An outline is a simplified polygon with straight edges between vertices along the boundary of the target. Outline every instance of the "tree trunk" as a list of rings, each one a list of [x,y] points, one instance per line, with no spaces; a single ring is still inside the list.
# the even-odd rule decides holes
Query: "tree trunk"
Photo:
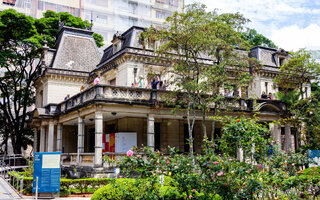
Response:
[[[215,120],[213,120],[211,124],[211,129],[212,127],[211,134],[211,141],[213,142],[215,138],[214,139],[215,129]]]
[[[203,110],[202,115],[202,121],[203,135],[204,138],[207,138],[207,133],[206,126],[205,121],[206,123],[206,118],[205,114],[206,114],[205,110]]]
[[[192,157],[193,157],[193,138],[192,134],[195,117],[196,116],[193,116],[192,123],[191,125],[190,119],[191,121],[190,116],[190,102],[188,105],[187,117],[188,125],[189,141],[189,152]]]

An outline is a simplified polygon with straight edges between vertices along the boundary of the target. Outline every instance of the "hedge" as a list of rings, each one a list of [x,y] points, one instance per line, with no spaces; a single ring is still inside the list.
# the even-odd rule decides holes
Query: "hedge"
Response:
[[[112,179],[110,178],[96,178],[76,179],[67,179],[63,178],[61,179],[60,180],[60,196],[67,196],[71,194],[83,194],[94,193],[97,189],[106,185],[110,183]],[[24,177],[24,189],[23,193],[26,194],[32,194],[32,190],[33,178],[31,177]]]

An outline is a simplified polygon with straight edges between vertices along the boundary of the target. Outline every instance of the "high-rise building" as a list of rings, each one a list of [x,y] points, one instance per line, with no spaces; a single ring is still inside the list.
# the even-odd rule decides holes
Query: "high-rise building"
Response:
[[[0,11],[7,9],[12,8],[18,11],[19,12],[24,13],[31,16],[35,18],[40,18],[42,17],[42,13],[46,11],[47,10],[51,10],[57,12],[68,12],[73,15],[79,17],[81,16],[81,1],[79,0],[69,0],[65,1],[61,0],[2,0],[2,2],[0,5]]]
[[[105,43],[109,44],[112,39],[113,34],[118,31],[122,32],[126,30],[132,26],[136,26],[149,27],[150,25],[159,26],[163,23],[166,17],[170,15],[175,11],[182,11],[184,4],[184,0],[84,0],[83,5],[83,18],[90,21],[92,19],[94,24],[93,29],[96,32],[101,34],[105,39]]]
[[[0,11],[5,9],[12,8],[16,9],[19,12],[21,12],[36,18],[41,18],[44,11],[49,10],[57,12],[68,12],[73,15],[89,21],[94,21],[93,31],[101,34],[104,38],[106,45],[109,45],[113,36],[117,31],[122,32],[134,25],[136,26],[149,27],[150,25],[161,26],[167,16],[171,15],[175,11],[183,11],[184,0],[66,0],[0,0],[2,2],[0,5]]]

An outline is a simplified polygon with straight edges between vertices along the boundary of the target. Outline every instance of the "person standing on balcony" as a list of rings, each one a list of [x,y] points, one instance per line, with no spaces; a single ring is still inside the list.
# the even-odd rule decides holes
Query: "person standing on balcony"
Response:
[[[70,94],[66,94],[68,95],[63,99],[66,100],[70,99]]]
[[[157,90],[157,86],[159,82],[159,79],[161,78],[157,77],[157,82],[155,78],[152,79],[151,83],[151,87],[152,89],[150,97],[150,101],[154,102],[157,98],[157,92],[152,90]]]
[[[100,80],[100,75],[98,74],[94,80],[94,85],[95,85],[99,84]]]
[[[267,99],[268,97],[265,92],[264,90],[261,96],[262,99]]]
[[[139,78],[138,83],[138,87],[141,88],[143,87],[144,83],[144,79],[142,75],[140,75]]]
[[[160,82],[159,79],[161,78],[157,77],[157,82],[155,78],[152,79],[151,85],[152,89],[157,90],[158,83]]]
[[[269,93],[268,98],[268,99],[272,100],[273,98],[272,93]]]
[[[162,90],[166,90],[167,86],[168,86],[166,82],[167,81],[160,81],[159,84],[159,89]]]

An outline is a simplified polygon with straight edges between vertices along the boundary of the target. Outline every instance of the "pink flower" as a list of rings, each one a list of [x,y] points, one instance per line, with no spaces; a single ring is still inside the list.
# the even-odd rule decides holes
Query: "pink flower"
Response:
[[[127,153],[127,156],[130,157],[133,155],[133,151],[129,150]]]
[[[232,158],[227,159],[230,161],[232,161]]]
[[[167,161],[166,164],[169,164],[169,161]]]
[[[277,143],[279,143],[279,140],[276,140]]]
[[[212,163],[216,164],[214,165],[216,165],[220,162],[216,161]]]
[[[140,155],[137,155],[137,158],[140,158]]]
[[[197,190],[195,189],[191,190],[194,192]]]
[[[217,174],[217,176],[221,176],[225,174],[221,171]]]
[[[262,168],[262,166],[263,165],[259,164],[259,168]]]
[[[247,170],[248,173],[252,172],[251,171],[251,169]]]
[[[293,164],[292,162],[292,166],[295,166],[294,162]]]
[[[189,195],[190,200],[192,197],[192,195]]]

